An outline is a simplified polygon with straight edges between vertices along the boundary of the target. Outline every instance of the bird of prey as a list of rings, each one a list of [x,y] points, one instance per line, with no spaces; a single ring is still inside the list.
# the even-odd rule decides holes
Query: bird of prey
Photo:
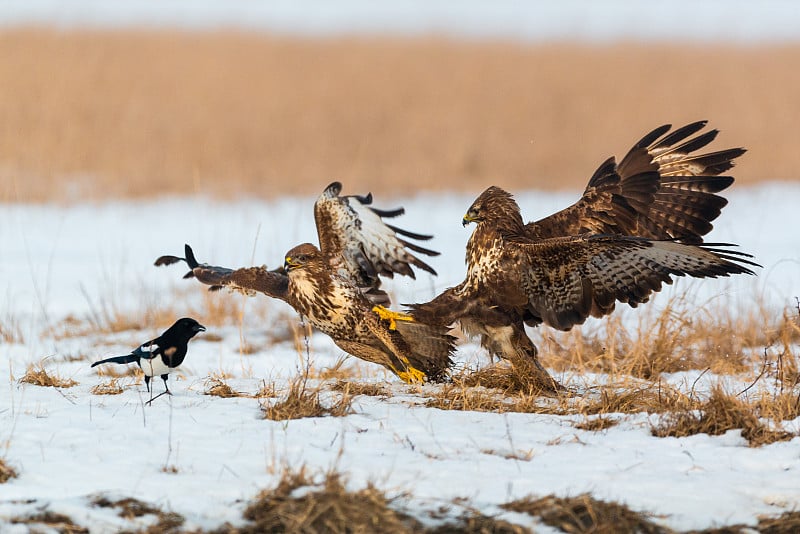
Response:
[[[127,355],[112,357],[93,363],[91,367],[106,363],[113,363],[124,364],[136,362],[143,371],[146,387],[151,396],[147,404],[164,394],[172,395],[167,386],[167,380],[170,373],[182,364],[187,353],[189,340],[198,333],[206,330],[205,327],[192,318],[181,318],[157,338],[144,343]],[[160,375],[165,385],[165,391],[153,398],[149,383],[152,376]]]
[[[641,139],[619,163],[610,157],[596,170],[581,198],[571,206],[539,221],[524,223],[518,204],[509,193],[493,185],[480,194],[469,208],[462,221],[465,226],[473,222],[476,226],[468,242],[466,255],[467,273],[463,283],[448,289],[429,302],[411,305],[411,316],[429,324],[449,325],[458,322],[466,334],[480,336],[482,346],[492,355],[515,361],[528,362],[547,390],[557,386],[538,361],[536,348],[525,332],[524,325],[535,326],[543,323],[563,331],[583,323],[588,316],[601,317],[613,311],[616,301],[636,307],[675,276],[716,277],[740,273],[754,274],[747,266],[756,266],[747,254],[731,250],[728,244],[703,244],[703,238],[727,201],[716,193],[731,185],[733,177],[722,175],[745,150],[739,148],[696,154],[717,136],[717,129],[696,135],[707,124],[701,120],[670,132],[671,125],[660,126]]]
[[[342,185],[336,182],[328,186],[314,204],[314,213],[320,248],[307,242],[286,252],[283,268],[268,270],[265,266],[236,269],[200,264],[189,246],[185,246],[185,257],[163,256],[156,260],[156,265],[166,265],[185,260],[192,271],[186,275],[217,289],[224,287],[251,295],[259,293],[285,301],[313,326],[331,337],[342,350],[363,360],[382,365],[406,382],[413,383],[444,378],[452,364],[454,341],[446,326],[425,324],[405,314],[388,310],[390,298],[380,287],[380,275],[392,277],[397,273],[415,278],[414,267],[435,274],[434,269],[412,253],[432,256],[439,254],[405,239],[428,240],[431,236],[412,233],[385,223],[383,219],[402,215],[404,209],[382,210],[371,207],[372,196],[340,196]]]

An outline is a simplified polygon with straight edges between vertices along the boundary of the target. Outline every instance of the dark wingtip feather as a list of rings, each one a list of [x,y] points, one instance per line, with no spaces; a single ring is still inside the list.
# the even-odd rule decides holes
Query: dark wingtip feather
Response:
[[[168,255],[163,255],[156,259],[154,263],[155,266],[162,266],[171,265],[180,261],[182,261],[185,259],[176,256]]]
[[[383,218],[393,218],[405,214],[405,209],[401,207],[399,208],[389,210],[385,210],[371,207],[370,209],[379,216]]]
[[[194,277],[194,275],[193,271],[189,271],[181,278],[185,279],[189,279]]]
[[[420,234],[408,231],[397,227],[392,225],[386,224],[387,227],[391,229],[396,233],[413,239],[424,241],[432,239],[433,237],[432,235]]]
[[[672,125],[670,124],[665,124],[661,126],[656,128],[646,135],[638,142],[634,146],[634,148],[646,148],[670,129]]]

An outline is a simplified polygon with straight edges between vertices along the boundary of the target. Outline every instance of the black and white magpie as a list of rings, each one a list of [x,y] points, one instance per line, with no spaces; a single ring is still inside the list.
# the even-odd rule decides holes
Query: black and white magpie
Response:
[[[109,358],[93,363],[91,367],[106,363],[115,363],[124,364],[136,362],[144,373],[144,378],[147,389],[151,396],[148,404],[165,393],[171,395],[167,385],[168,375],[183,362],[187,353],[189,340],[199,332],[206,331],[205,327],[192,318],[181,318],[168,329],[158,337],[143,344],[134,350],[130,354]],[[149,384],[150,378],[159,374],[164,381],[166,391],[153,398]]]

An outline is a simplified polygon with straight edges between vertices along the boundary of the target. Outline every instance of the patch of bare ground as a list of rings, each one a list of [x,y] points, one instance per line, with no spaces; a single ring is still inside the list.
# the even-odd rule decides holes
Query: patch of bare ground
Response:
[[[70,517],[65,515],[47,511],[22,517],[12,517],[9,523],[19,525],[25,525],[29,528],[31,532],[54,530],[60,534],[88,534],[90,530],[74,523]]]
[[[513,190],[560,187],[583,188],[596,167],[610,155],[620,155],[649,130],[668,121],[678,124],[706,118],[724,131],[716,147],[744,146],[749,149],[734,172],[740,184],[765,179],[795,179],[800,165],[792,118],[800,115],[800,73],[785,67],[800,62],[800,45],[742,46],[717,44],[538,44],[460,41],[430,38],[298,38],[229,31],[5,29],[0,34],[0,79],[6,80],[0,100],[0,201],[29,201],[146,196],[200,192],[216,196],[251,194],[270,196],[317,193],[333,176],[344,180],[353,191],[402,194],[421,189],[480,191],[491,183]]]
[[[8,464],[4,459],[0,458],[0,484],[7,483],[10,479],[18,477],[17,471]]]
[[[79,383],[74,380],[62,378],[48,372],[41,362],[37,364],[28,366],[25,374],[18,381],[38,386],[48,387],[65,388],[73,387]]]
[[[323,401],[322,396],[324,392],[322,386],[312,386],[309,382],[307,375],[299,375],[288,384],[288,388],[277,401],[269,400],[260,401],[261,410],[264,418],[276,421],[313,417],[321,417],[325,416],[340,417],[353,413],[352,406],[353,396],[345,392],[335,394],[332,399]]]
[[[627,533],[650,534],[669,534],[671,530],[652,521],[652,515],[633,511],[626,506],[618,503],[599,500],[587,494],[565,498],[550,496],[536,499],[529,497],[504,504],[500,507],[509,511],[528,514],[538,518],[545,524],[565,532],[577,534],[610,534]]]

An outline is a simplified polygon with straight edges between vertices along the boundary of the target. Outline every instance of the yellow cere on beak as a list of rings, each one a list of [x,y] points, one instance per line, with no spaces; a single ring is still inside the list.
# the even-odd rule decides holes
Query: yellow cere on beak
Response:
[[[471,222],[473,222],[473,219],[468,215],[464,215],[463,219],[462,220],[462,226],[466,226]]]

